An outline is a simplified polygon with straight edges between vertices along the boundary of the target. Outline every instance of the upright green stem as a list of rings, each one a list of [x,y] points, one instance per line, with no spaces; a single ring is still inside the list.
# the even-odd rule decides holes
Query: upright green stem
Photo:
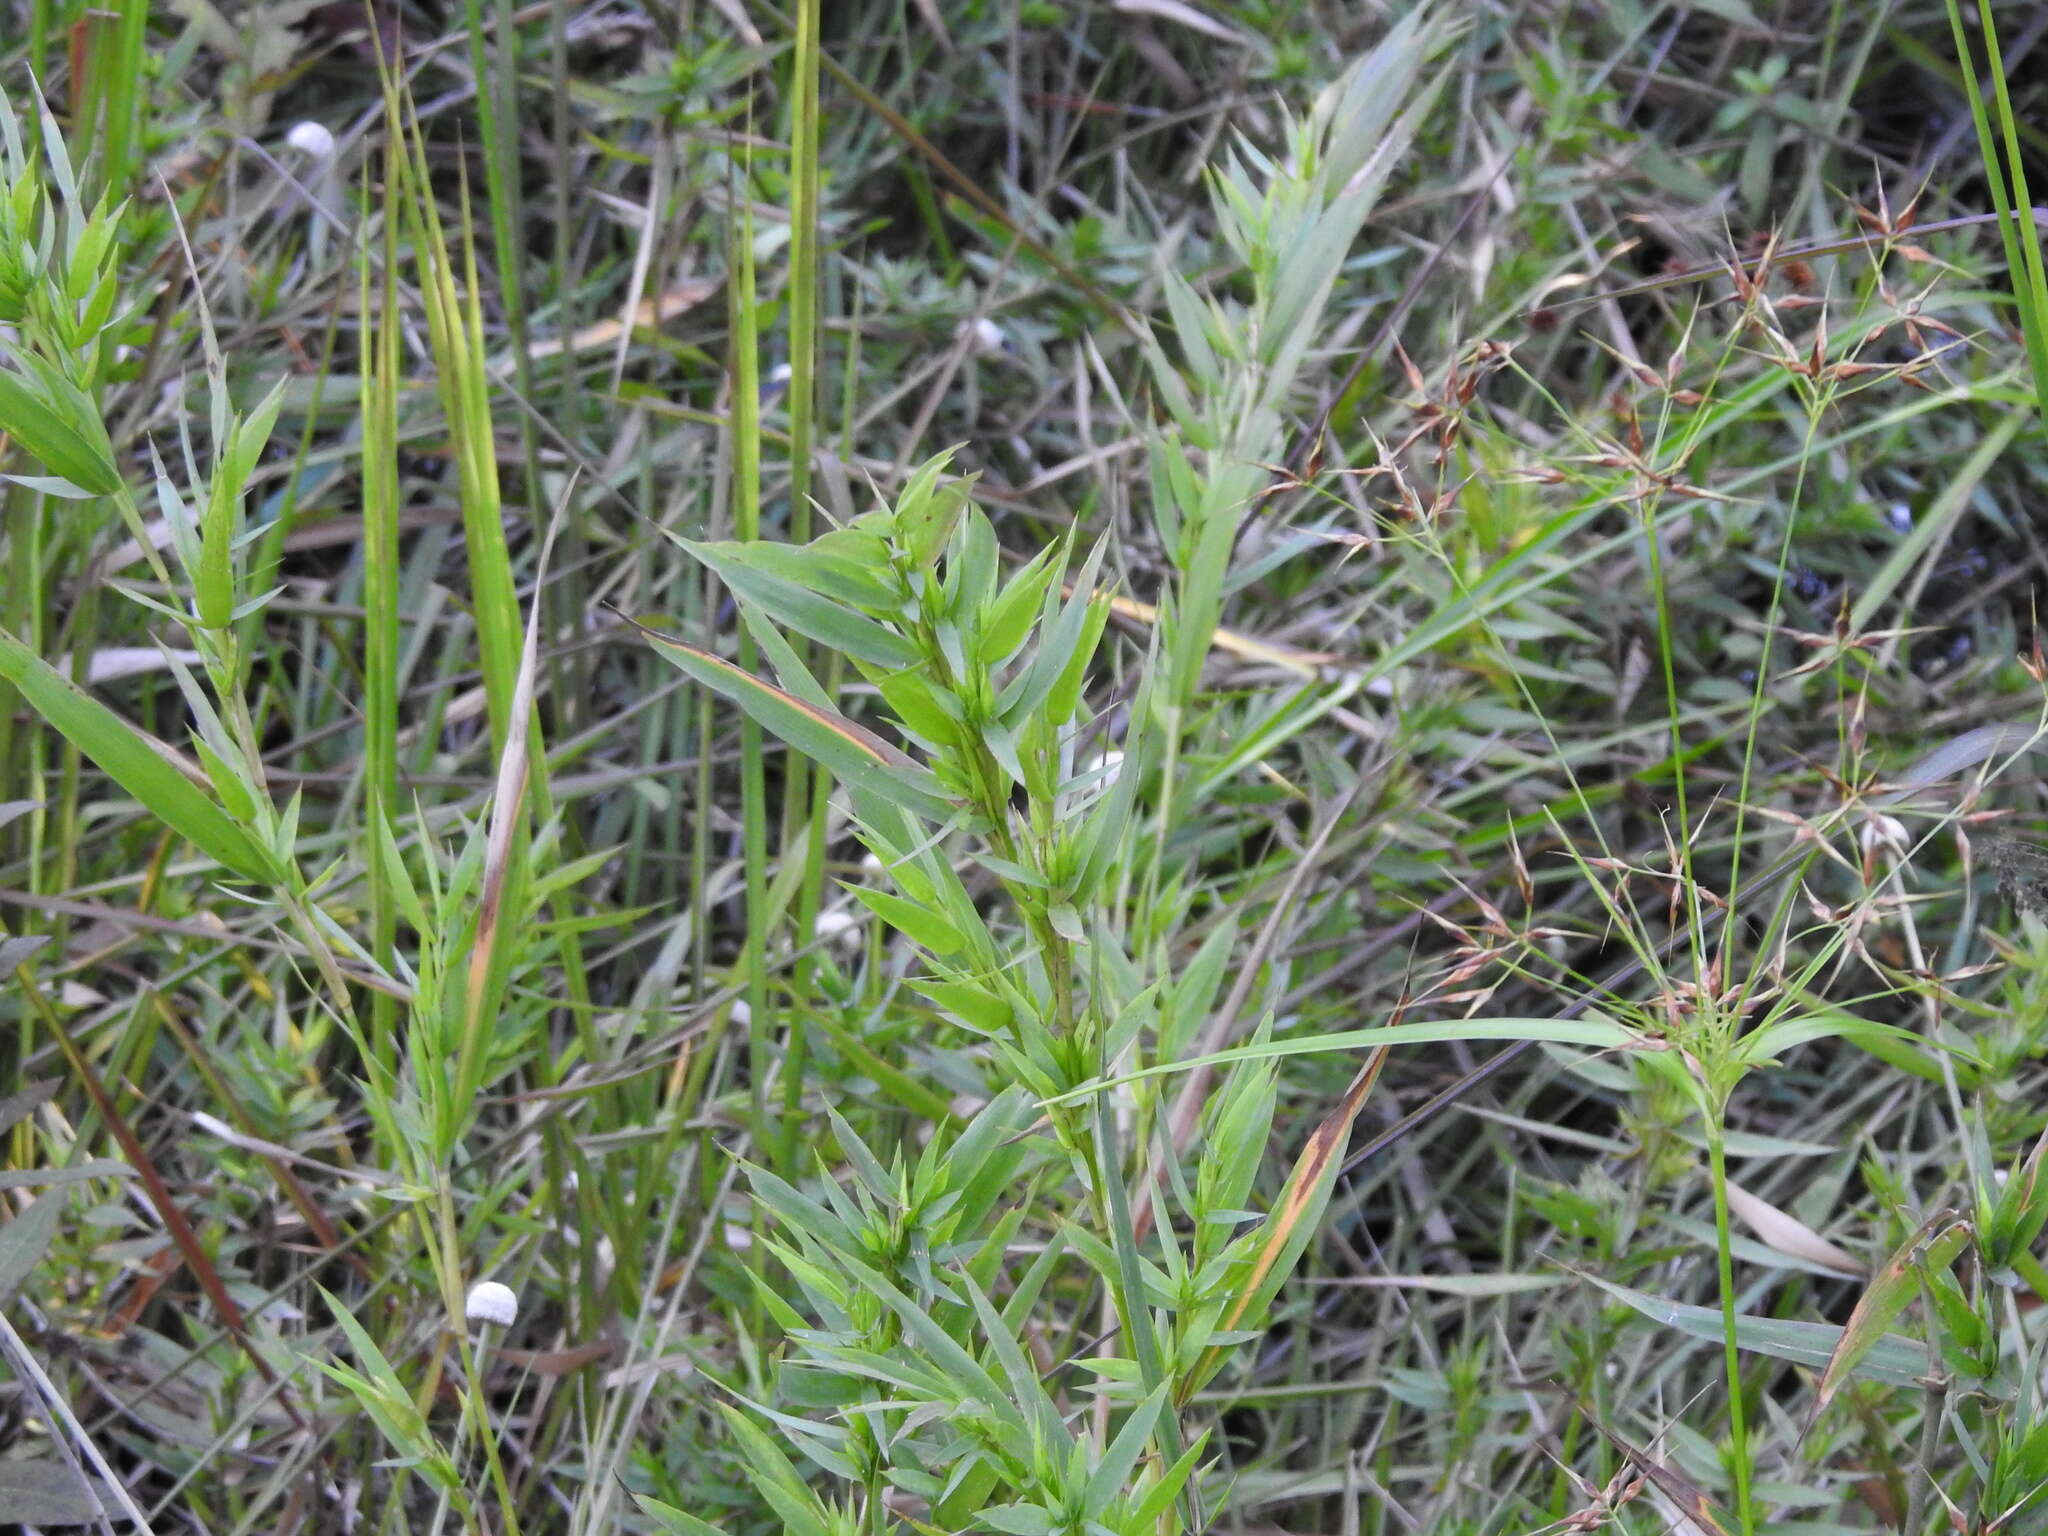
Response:
[[[749,715],[740,720],[742,831],[746,923],[742,941],[742,969],[749,1012],[748,1049],[753,1135],[771,1157],[783,1144],[770,1133],[767,1086],[772,1070],[772,1034],[766,974],[766,930],[768,922],[766,786],[761,726]],[[733,329],[731,354],[734,537],[745,542],[760,538],[761,505],[759,356],[752,222],[744,189],[733,192],[739,210],[729,251]],[[739,662],[749,672],[757,665],[757,650],[751,635],[742,624],[739,636]],[[750,177],[750,152],[742,152],[741,173]]]
[[[791,543],[802,544],[811,538],[812,520],[809,491],[816,394],[820,176],[819,74],[821,53],[819,0],[799,0],[795,8],[796,33],[791,57],[792,115],[792,165],[790,181],[790,263],[788,297],[789,536]],[[791,754],[786,767],[784,822],[786,847],[801,827],[803,874],[796,901],[797,933],[809,935],[822,905],[825,828],[831,786],[823,774],[815,775],[800,755]],[[798,1149],[798,1125],[807,1045],[800,1010],[792,1009],[783,1072],[783,1117],[772,1146],[774,1166],[787,1175],[794,1167]],[[797,1000],[807,999],[813,991],[814,958],[801,953],[791,969],[790,983]],[[798,642],[798,655],[808,661],[807,648]]]
[[[1741,1381],[1727,1174],[1725,1160],[1725,1138],[1718,1109],[1706,1126],[1714,1201],[1718,1274],[1723,1318],[1724,1365],[1729,1401],[1730,1448],[1736,1489],[1737,1510],[1742,1536],[1754,1536],[1756,1523],[1752,1492],[1745,1405]]]
[[[437,1184],[437,1212],[440,1240],[444,1301],[449,1311],[466,1386],[463,1400],[467,1418],[482,1448],[498,1501],[504,1536],[521,1536],[514,1499],[491,1424],[481,1376],[481,1360],[471,1349],[466,1322],[465,1291],[458,1256],[462,1252],[451,1183],[444,1177]]]

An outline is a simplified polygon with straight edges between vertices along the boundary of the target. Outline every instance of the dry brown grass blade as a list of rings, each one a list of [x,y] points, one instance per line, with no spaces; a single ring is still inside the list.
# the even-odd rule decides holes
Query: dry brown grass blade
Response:
[[[1785,1211],[1731,1181],[1726,1186],[1730,1210],[1768,1246],[1782,1253],[1835,1270],[1847,1276],[1860,1277],[1868,1272],[1867,1265]]]
[[[1339,664],[1342,659],[1336,653],[1302,650],[1262,640],[1219,627],[1212,632],[1211,648],[1253,663],[1273,666],[1310,679],[1318,678],[1326,668]],[[1097,593],[1107,598],[1112,613],[1122,619],[1146,627],[1156,625],[1158,613],[1156,606],[1115,594]],[[1072,596],[1072,586],[1063,586],[1065,595]]]
[[[1600,1422],[1588,1405],[1579,1404],[1583,1418],[1623,1456],[1637,1467],[1692,1525],[1711,1536],[1729,1536],[1728,1528],[1719,1509],[1697,1484],[1615,1433]]]
[[[492,811],[486,843],[478,924],[468,966],[465,1025],[458,1081],[469,1086],[481,1052],[485,1003],[495,1001],[490,983],[504,942],[503,903],[520,831],[524,823],[530,771],[530,745],[543,594],[557,523],[551,525],[544,539],[513,692],[507,714],[507,733],[492,796]],[[574,489],[574,479],[562,498],[565,505]]]
[[[658,296],[640,301],[628,318],[607,318],[582,327],[567,337],[548,337],[533,342],[527,349],[528,360],[537,361],[563,353],[574,355],[611,346],[630,330],[651,328],[667,322],[702,303],[716,292],[720,282],[707,278],[686,280]]]
[[[1545,308],[1570,310],[1724,276],[1730,271],[1725,260],[1710,264],[1673,273],[1661,274],[1630,285],[1556,301]],[[1882,250],[1887,237],[1879,232],[1865,231],[1852,236],[1773,247],[1762,264],[1773,267],[1817,256],[1835,255],[1863,249]],[[1916,237],[1959,230],[1997,221],[1997,214],[1975,214],[1915,224],[1891,232],[1895,235],[1910,233]],[[2048,225],[2048,207],[2032,209],[2036,221]]]

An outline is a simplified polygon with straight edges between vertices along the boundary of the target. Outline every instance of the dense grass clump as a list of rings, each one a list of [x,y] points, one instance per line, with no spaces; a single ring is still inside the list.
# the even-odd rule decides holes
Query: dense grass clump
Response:
[[[687,0],[681,5],[159,7],[0,0],[0,944],[12,973],[0,1061],[0,1522],[202,1532],[1362,1533],[2024,1531],[2043,1528],[2048,846],[2035,754],[2048,739],[2048,662],[2039,639],[2048,357],[2038,17],[2016,3],[1573,5]]]

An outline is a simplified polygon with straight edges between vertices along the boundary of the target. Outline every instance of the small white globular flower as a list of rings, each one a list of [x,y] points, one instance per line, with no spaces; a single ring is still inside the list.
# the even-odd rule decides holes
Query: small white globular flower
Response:
[[[285,139],[289,147],[304,156],[310,163],[299,172],[301,186],[308,203],[307,252],[315,267],[323,263],[332,232],[347,227],[339,185],[339,167],[336,141],[331,131],[316,121],[303,121],[291,127]]]
[[[323,160],[331,158],[335,152],[335,141],[332,133],[324,126],[314,121],[301,121],[288,132],[286,142],[290,147],[316,159]]]
[[[729,1013],[731,1021],[738,1026],[745,1027],[751,1023],[752,1015],[751,1006],[745,998],[738,998],[731,1003]]]
[[[874,853],[870,851],[863,854],[858,866],[864,874],[880,874],[884,868],[883,861]]]
[[[820,912],[816,920],[815,933],[817,937],[847,951],[857,950],[861,941],[860,926],[857,919],[847,912],[835,909]]]
[[[497,1281],[481,1281],[472,1286],[467,1295],[465,1307],[466,1318],[470,1321],[509,1327],[515,1322],[518,1311],[517,1297],[509,1287]]]
[[[983,316],[968,323],[963,323],[957,335],[968,340],[972,351],[981,356],[1002,355],[1014,351],[1014,344],[1002,327],[989,317]]]

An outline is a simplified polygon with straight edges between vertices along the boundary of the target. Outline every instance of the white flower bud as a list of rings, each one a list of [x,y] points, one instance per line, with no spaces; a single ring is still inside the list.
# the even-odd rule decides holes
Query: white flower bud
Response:
[[[335,141],[331,132],[321,124],[311,121],[302,121],[294,126],[288,133],[286,141],[290,147],[318,160],[330,159],[335,153]]]
[[[729,1013],[732,1023],[744,1028],[751,1023],[752,1015],[751,1006],[745,998],[738,998],[731,1003]]]
[[[508,1286],[496,1281],[481,1281],[472,1286],[468,1293],[465,1306],[466,1318],[470,1321],[509,1327],[517,1320],[518,1304],[515,1294]]]
[[[1905,826],[1893,816],[1876,814],[1869,817],[1861,829],[1861,841],[1863,849],[1868,852],[1881,845],[1897,853],[1904,853],[1910,842]]]
[[[963,323],[959,334],[970,339],[972,351],[984,356],[1000,355],[1014,350],[1009,336],[997,323],[987,316],[982,316],[969,324]]]

